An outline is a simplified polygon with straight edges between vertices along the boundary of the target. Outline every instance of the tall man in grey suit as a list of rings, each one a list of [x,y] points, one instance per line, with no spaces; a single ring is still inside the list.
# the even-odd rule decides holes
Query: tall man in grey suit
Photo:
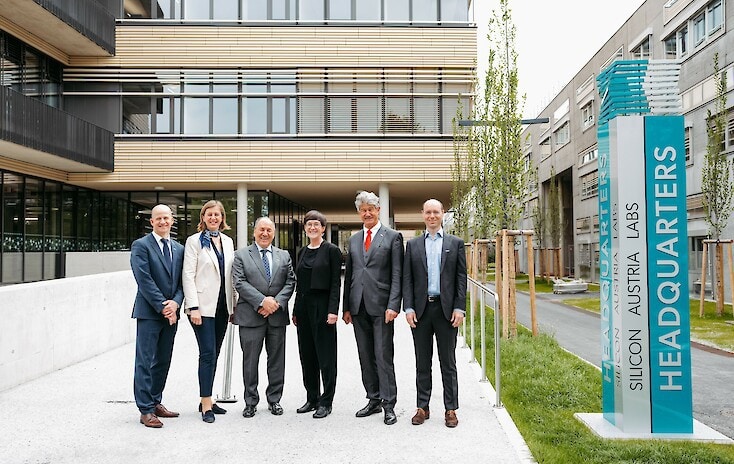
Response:
[[[273,415],[283,415],[283,410],[279,402],[283,391],[285,364],[285,331],[289,321],[288,303],[293,293],[295,285],[295,277],[290,256],[288,252],[272,245],[275,232],[275,224],[267,217],[262,217],[256,220],[254,230],[254,243],[249,247],[238,250],[235,254],[232,273],[234,285],[239,297],[234,314],[234,324],[239,325],[240,344],[243,354],[243,371],[245,408],[242,413],[245,418],[254,417],[259,400],[258,385],[258,368],[260,355],[264,344],[267,352],[267,369],[269,385],[266,390],[268,408]]]
[[[422,214],[426,227],[425,233],[407,242],[403,271],[403,297],[406,319],[412,330],[416,359],[417,412],[412,419],[412,424],[419,425],[430,417],[429,405],[432,388],[432,374],[433,336],[436,340],[443,385],[443,398],[445,409],[445,426],[454,428],[459,424],[455,411],[458,407],[458,384],[455,353],[457,332],[465,316],[467,279],[466,258],[463,239],[443,232],[442,223],[444,214],[443,205],[438,200],[430,199],[423,204]]]
[[[394,321],[400,311],[401,297],[401,271],[403,260],[403,244],[402,235],[379,222],[379,199],[373,192],[360,192],[356,198],[355,204],[364,228],[350,238],[346,263],[343,299],[343,320],[348,324],[353,322],[362,374],[362,378],[369,404],[355,413],[357,417],[365,417],[384,410],[384,424],[393,425],[397,420],[394,410],[397,394],[397,388],[393,360],[394,349],[393,345]]]
[[[169,236],[173,220],[172,210],[167,205],[158,205],[153,208],[150,221],[153,228],[152,233],[134,241],[131,247],[131,267],[138,286],[132,316],[137,319],[136,350],[134,380],[134,393],[136,404],[141,414],[139,421],[147,427],[158,428],[164,426],[158,417],[177,417],[179,413],[170,411],[161,404],[162,396],[170,366],[180,307],[184,298],[181,278],[183,262],[184,247]]]

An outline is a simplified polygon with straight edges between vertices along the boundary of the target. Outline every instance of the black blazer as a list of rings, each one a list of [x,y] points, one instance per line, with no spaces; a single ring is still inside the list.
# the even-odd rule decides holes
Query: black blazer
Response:
[[[440,300],[445,318],[450,321],[454,309],[465,310],[466,304],[467,273],[466,264],[465,245],[461,238],[448,234],[444,234],[440,268]],[[403,272],[403,307],[414,309],[419,321],[427,304],[428,286],[427,262],[425,244],[425,236],[421,235],[407,242]]]
[[[332,314],[338,314],[339,300],[341,285],[341,274],[342,254],[339,248],[335,245],[329,242],[324,241],[317,251],[316,258],[313,266],[311,278],[311,289],[318,290],[328,290],[328,312]],[[297,314],[301,309],[304,294],[310,289],[301,288],[301,283],[297,281],[296,296],[294,307],[294,314]],[[301,265],[306,246],[299,251],[297,267]]]

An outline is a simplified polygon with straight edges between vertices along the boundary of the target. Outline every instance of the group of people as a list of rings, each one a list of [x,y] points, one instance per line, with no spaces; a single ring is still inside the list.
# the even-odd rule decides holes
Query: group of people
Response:
[[[223,204],[213,199],[202,206],[198,232],[187,238],[185,247],[169,237],[174,218],[168,205],[157,205],[151,212],[152,233],[135,241],[131,249],[131,265],[138,287],[132,315],[137,321],[134,391],[142,425],[160,429],[161,419],[179,416],[161,404],[182,304],[192,326],[199,349],[198,373],[202,421],[210,423],[226,411],[211,399],[217,361],[229,322],[239,325],[245,405],[243,417],[254,417],[259,402],[258,367],[263,344],[267,354],[268,385],[265,392],[270,414],[284,414],[280,402],[284,386],[286,326],[290,323],[288,303],[295,291],[292,321],[296,327],[306,400],[296,413],[312,413],[316,420],[331,414],[337,379],[337,324],[341,279],[342,254],[338,247],[324,240],[327,221],[323,214],[313,209],[304,216],[304,229],[309,243],[300,250],[295,269],[289,253],[273,245],[275,225],[267,216],[256,219],[253,244],[235,251],[232,239],[222,232],[228,229]],[[379,222],[380,200],[373,192],[359,192],[354,203],[364,227],[350,238],[345,267],[342,320],[353,325],[367,402],[355,415],[360,418],[383,412],[385,425],[396,424],[397,387],[394,369],[394,321],[402,306],[413,336],[416,361],[416,411],[411,423],[418,426],[430,418],[433,342],[435,338],[442,377],[446,427],[457,427],[458,385],[455,354],[457,331],[464,319],[467,278],[464,241],[442,231],[443,205],[436,199],[427,200],[421,208],[426,231],[404,244],[401,234]]]

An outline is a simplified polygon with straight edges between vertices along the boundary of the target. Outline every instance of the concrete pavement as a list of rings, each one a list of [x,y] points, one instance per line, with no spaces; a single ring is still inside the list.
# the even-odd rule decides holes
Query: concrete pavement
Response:
[[[196,368],[198,352],[191,327],[186,319],[180,323],[174,350],[173,362],[163,401],[168,408],[182,413],[180,418],[163,420],[163,429],[149,429],[140,424],[132,393],[134,344],[130,344],[0,393],[0,409],[4,412],[0,427],[0,462],[5,464],[28,463],[134,463],[138,462],[215,463],[395,463],[418,462],[445,463],[508,463],[535,462],[505,409],[493,407],[494,394],[489,383],[479,383],[479,365],[470,362],[469,349],[457,348],[460,395],[459,427],[447,429],[443,421],[442,391],[437,359],[434,355],[434,388],[431,419],[421,426],[410,425],[415,403],[414,356],[410,332],[402,312],[396,322],[395,363],[398,384],[397,425],[383,425],[381,414],[359,419],[353,414],[366,403],[352,328],[340,321],[338,327],[338,371],[337,390],[332,414],[321,421],[294,411],[305,401],[294,326],[287,327],[287,365],[285,391],[281,403],[285,410],[284,416],[271,416],[263,399],[266,382],[264,354],[261,359],[260,378],[261,402],[256,416],[250,419],[242,418],[241,351],[235,337],[232,391],[240,401],[233,404],[220,403],[229,413],[217,416],[214,424],[205,424],[197,411],[198,399]],[[215,395],[221,393],[222,355],[215,385]]]

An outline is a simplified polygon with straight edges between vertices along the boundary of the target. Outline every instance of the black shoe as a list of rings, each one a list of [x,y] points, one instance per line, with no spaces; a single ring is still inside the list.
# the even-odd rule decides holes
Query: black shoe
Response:
[[[219,406],[215,403],[212,404],[212,409],[211,409],[214,414],[226,414],[227,411]],[[198,411],[202,413],[202,404],[200,403],[198,407]]]
[[[246,405],[245,409],[243,411],[243,417],[248,418],[250,418],[254,416],[257,410],[256,406],[252,405]]]
[[[393,408],[391,407],[385,407],[384,410],[384,423],[387,425],[391,425],[396,423],[397,422],[397,418]]]
[[[227,412],[228,411],[219,406],[215,403],[213,403],[212,406],[212,412],[215,414],[226,414]]]
[[[330,414],[332,410],[332,408],[331,407],[319,406],[315,413],[313,414],[313,418],[317,419],[324,418]]]
[[[382,406],[380,400],[370,400],[367,405],[363,408],[356,412],[356,417],[366,417],[370,415],[378,413],[382,411]]]
[[[269,404],[268,408],[272,415],[282,415],[284,411],[280,404],[278,402],[274,402]]]
[[[297,409],[296,412],[300,414],[305,413],[316,410],[318,406],[317,403],[307,401],[304,405]]]
[[[202,420],[207,423],[212,423],[215,421],[215,417],[212,409],[207,411],[202,413]]]

